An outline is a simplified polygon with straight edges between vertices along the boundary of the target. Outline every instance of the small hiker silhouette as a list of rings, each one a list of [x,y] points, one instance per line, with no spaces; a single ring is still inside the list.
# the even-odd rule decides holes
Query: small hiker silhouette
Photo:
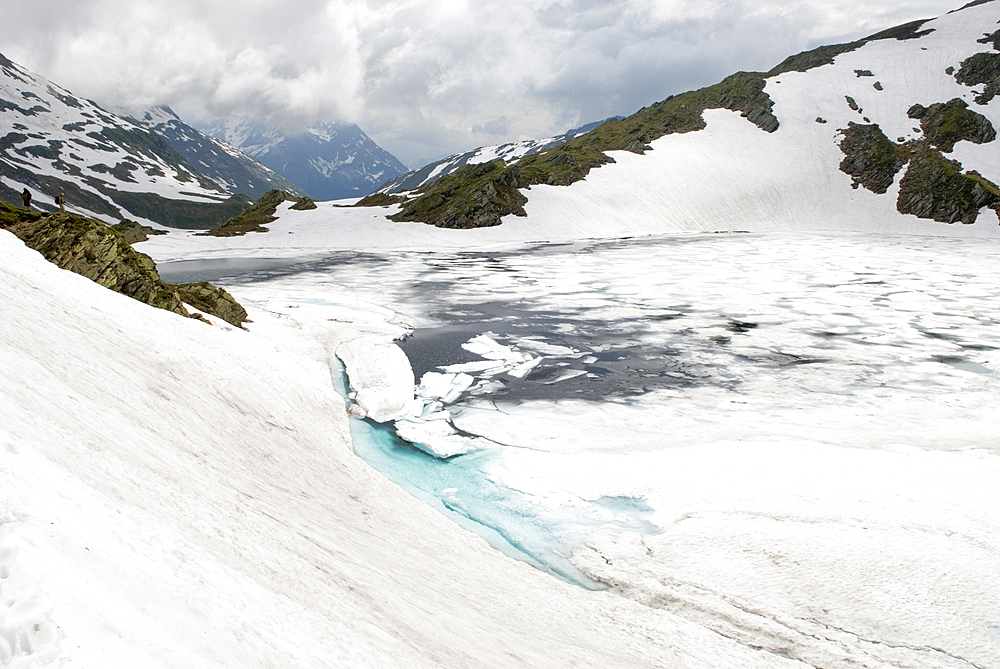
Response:
[[[22,193],[22,198],[23,204],[25,209],[31,209],[31,194],[27,188],[25,188]]]

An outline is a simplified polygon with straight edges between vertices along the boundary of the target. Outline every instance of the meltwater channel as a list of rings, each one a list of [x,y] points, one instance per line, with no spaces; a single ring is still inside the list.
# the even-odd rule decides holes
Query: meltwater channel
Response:
[[[539,413],[568,402],[588,408],[577,425],[563,423],[567,441],[583,444],[571,458],[586,463],[589,453],[687,445],[709,437],[696,424],[723,424],[729,433],[760,439],[774,432],[809,431],[822,439],[850,441],[870,431],[867,417],[912,406],[912,415],[896,415],[903,427],[892,438],[904,442],[926,438],[946,422],[962,423],[960,404],[976,407],[990,402],[1000,368],[1000,271],[995,242],[861,235],[792,235],[704,234],[568,244],[542,244],[504,251],[364,253],[342,252],[300,260],[236,259],[165,264],[160,271],[168,281],[211,280],[228,287],[247,287],[311,304],[333,304],[344,296],[406,312],[416,329],[400,343],[419,380],[426,373],[482,359],[467,346],[476,337],[538,359],[529,374],[486,373],[445,407],[454,412],[458,430],[487,437],[495,446],[442,460],[399,439],[390,426],[352,420],[356,454],[401,486],[506,552],[582,587],[600,587],[571,563],[572,552],[596,532],[659,532],[657,501],[645,498],[650,472],[636,472],[636,486],[618,485],[619,494],[566,483],[571,503],[554,503],[511,482],[503,473],[508,454],[550,448],[522,433],[507,441],[504,428],[523,418],[538,425]],[[649,418],[642,432],[619,431],[610,438],[599,409],[610,404]],[[346,396],[344,371],[333,361],[333,381]],[[840,424],[809,422],[819,407]],[[792,417],[791,425],[774,426],[772,416]],[[677,415],[693,418],[694,428],[676,423]],[[945,410],[937,399],[944,394],[956,400]]]

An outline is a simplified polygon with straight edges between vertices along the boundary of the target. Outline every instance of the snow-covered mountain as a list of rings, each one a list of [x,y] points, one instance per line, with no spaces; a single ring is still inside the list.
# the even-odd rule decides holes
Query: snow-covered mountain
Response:
[[[994,1],[978,1],[938,19],[911,23],[847,44],[824,47],[793,56],[766,73],[740,72],[714,86],[670,97],[621,120],[613,120],[559,147],[514,160],[464,166],[407,200],[391,219],[462,228],[512,224],[514,214],[525,235],[549,234],[553,226],[571,233],[659,232],[714,229],[919,229],[917,218],[946,224],[979,222],[996,227],[1000,196],[1000,156],[995,143],[1000,104],[995,98],[1000,77],[1000,53],[997,26],[1000,10]]]
[[[169,107],[160,106],[149,109],[139,110],[115,110],[123,117],[163,137],[167,143],[203,174],[231,192],[246,195],[255,200],[270,190],[281,190],[298,195],[305,195],[303,191],[290,181],[252,158],[242,151],[222,140],[205,134],[184,122]]]
[[[568,131],[558,136],[480,147],[467,152],[452,155],[399,176],[385,183],[378,189],[379,193],[394,194],[413,190],[431,183],[463,166],[484,163],[500,158],[508,162],[553,148],[582,135],[598,126],[603,122],[594,122]]]
[[[374,142],[356,125],[343,122],[322,123],[314,125],[297,135],[289,135],[277,127],[257,122],[247,117],[216,121],[205,130],[208,134],[236,147],[297,185],[313,198],[321,200],[343,199],[368,195],[386,181],[406,172],[407,168],[397,159]]]
[[[211,228],[246,208],[247,198],[234,196],[225,187],[203,175],[161,137],[76,95],[0,56],[0,199],[20,206],[23,188],[32,193],[32,207],[50,211],[57,209],[53,199],[64,192],[68,209],[112,223],[127,218],[174,227]]]

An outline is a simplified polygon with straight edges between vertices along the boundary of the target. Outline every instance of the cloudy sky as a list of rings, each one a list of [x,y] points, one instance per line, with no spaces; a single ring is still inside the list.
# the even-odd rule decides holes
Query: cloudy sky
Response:
[[[671,94],[710,84],[737,70],[767,70],[786,56],[818,45],[851,40],[912,19],[933,17],[964,4],[965,0],[505,0],[3,0],[0,53],[78,94],[106,105],[170,105],[181,117],[195,124],[227,115],[256,115],[293,130],[316,120],[344,119],[358,123],[372,138],[409,165],[485,144],[555,134],[591,121],[631,112]]]

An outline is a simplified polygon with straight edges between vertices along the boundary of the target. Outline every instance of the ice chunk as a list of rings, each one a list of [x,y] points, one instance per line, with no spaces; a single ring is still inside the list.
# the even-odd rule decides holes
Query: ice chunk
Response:
[[[336,350],[336,355],[345,365],[352,392],[356,393],[354,401],[364,414],[377,422],[383,422],[408,415],[414,410],[414,376],[408,359],[399,347],[378,337],[362,337],[341,344]]]
[[[424,420],[417,418],[396,420],[395,427],[398,436],[433,456],[444,459],[484,448],[496,444],[480,437],[469,437],[459,434],[447,419]],[[442,412],[436,416],[442,415],[448,416],[447,412]]]
[[[464,392],[475,383],[475,378],[465,373],[449,373],[427,372],[422,377],[416,393],[423,399],[432,400],[436,399],[446,404],[453,402]]]
[[[527,361],[530,357],[511,348],[500,344],[490,337],[495,334],[487,332],[474,338],[463,344],[462,348],[490,360],[502,360],[509,363],[518,364]]]

